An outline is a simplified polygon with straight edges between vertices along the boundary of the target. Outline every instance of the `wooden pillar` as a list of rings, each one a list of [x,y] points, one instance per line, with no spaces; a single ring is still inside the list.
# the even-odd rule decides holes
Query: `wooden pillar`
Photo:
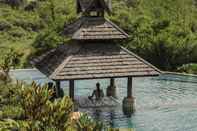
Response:
[[[60,83],[61,85],[60,81],[56,81],[56,96],[57,98],[60,97],[60,87],[61,89],[60,85],[61,87]]]
[[[132,98],[132,77],[128,77],[127,88],[127,96],[128,98]]]
[[[113,87],[115,86],[115,82],[114,78],[110,78],[110,86]]]
[[[74,101],[74,80],[69,80],[69,94],[70,98]]]
[[[132,77],[129,76],[128,78],[127,85],[127,98],[126,96],[123,100],[123,110],[124,114],[130,117],[134,111],[134,99],[132,95]]]

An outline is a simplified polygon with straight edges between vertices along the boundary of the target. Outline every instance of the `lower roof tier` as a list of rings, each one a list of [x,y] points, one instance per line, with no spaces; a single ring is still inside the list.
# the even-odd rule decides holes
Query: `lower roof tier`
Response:
[[[122,47],[115,44],[109,44],[94,43],[90,44],[75,44],[61,45],[57,48],[50,51],[37,58],[33,59],[31,62],[36,68],[46,75],[51,79],[56,80],[86,79],[107,78],[116,77],[122,77],[131,76],[135,77],[144,76],[155,76],[160,74],[160,71],[155,67],[141,58],[135,54]]]

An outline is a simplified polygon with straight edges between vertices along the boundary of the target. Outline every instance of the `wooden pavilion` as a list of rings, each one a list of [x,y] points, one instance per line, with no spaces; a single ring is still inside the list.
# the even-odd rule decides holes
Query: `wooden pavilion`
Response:
[[[32,60],[32,64],[39,70],[50,78],[56,82],[56,87],[57,96],[59,96],[60,82],[67,80],[69,81],[69,93],[70,97],[74,100],[74,96],[75,80],[89,79],[110,78],[110,86],[115,88],[114,78],[127,77],[128,79],[127,97],[125,98],[124,102],[133,104],[132,89],[132,78],[135,77],[158,76],[161,73],[158,69],[132,52],[120,46],[117,42],[124,39],[128,39],[129,35],[111,21],[105,18],[105,12],[110,13],[111,11],[111,5],[110,0],[107,2],[104,0],[77,0],[77,12],[81,15],[80,18],[73,23],[65,26],[64,33],[71,37],[72,44],[66,44],[60,45],[56,48]]]

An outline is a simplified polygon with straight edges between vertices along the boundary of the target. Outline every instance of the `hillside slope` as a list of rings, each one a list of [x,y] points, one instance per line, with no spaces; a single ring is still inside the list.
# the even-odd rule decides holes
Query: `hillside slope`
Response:
[[[144,0],[112,0],[113,4],[113,12],[111,16],[106,16],[126,31],[130,35],[130,39],[122,44],[161,69],[166,70],[177,70],[177,68],[185,64],[193,63],[197,63],[197,4],[196,0],[148,0],[150,1]],[[20,3],[16,5],[4,2],[8,0],[0,0],[0,48],[1,52],[0,57],[3,57],[4,52],[8,51],[8,48],[12,48],[20,54],[20,63],[17,67],[25,67],[29,66],[28,61],[29,57],[54,47],[59,43],[67,43],[69,39],[62,35],[62,32],[64,25],[76,19],[75,6],[75,0],[40,0],[36,1],[22,0],[14,0]]]

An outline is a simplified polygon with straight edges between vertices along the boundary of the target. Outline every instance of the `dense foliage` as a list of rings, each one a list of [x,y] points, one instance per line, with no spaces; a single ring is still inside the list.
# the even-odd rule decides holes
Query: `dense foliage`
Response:
[[[161,69],[166,70],[176,70],[177,67],[188,63],[193,63],[197,62],[197,42],[196,28],[197,14],[196,16],[197,7],[194,0],[169,0],[165,1],[159,0],[153,0],[149,1],[145,0],[139,0],[135,6],[131,3],[127,2],[119,2],[119,4],[115,4],[118,2],[114,2],[114,15],[110,18],[118,24],[130,34],[130,40],[126,42],[125,46],[129,48],[153,64]]]
[[[192,74],[197,74],[197,64],[186,64],[178,68],[178,71],[187,73]]]
[[[19,57],[20,55],[12,49],[8,49],[10,50],[6,50],[6,52],[2,53],[4,54],[0,56],[0,80],[1,84],[2,82],[6,84],[6,83],[10,81],[9,73],[10,69],[11,68],[16,66],[19,62]]]
[[[40,131],[44,131],[48,130],[53,131],[95,131],[108,130],[106,126],[99,122],[96,122],[87,115],[85,114],[80,114],[80,116],[73,116],[73,104],[71,100],[66,96],[61,99],[52,99],[53,90],[49,90],[47,86],[42,87],[34,83],[30,85],[23,84],[18,82],[17,84],[1,84],[0,87],[0,130],[12,130],[19,131],[23,130],[28,131],[33,130]]]
[[[61,34],[64,24],[71,21],[75,18],[74,6],[74,2],[71,0],[67,1],[57,0],[54,1],[52,0],[0,0],[0,51],[2,52],[0,55],[3,55],[3,52],[11,47],[13,49],[21,55],[20,59],[20,63],[17,67],[25,67],[29,66],[28,60],[31,55],[36,53],[42,50],[46,50],[52,48],[56,45],[67,41],[67,38],[62,36]],[[16,1],[16,6],[12,6],[15,4],[10,4],[14,1]],[[29,7],[31,4],[31,8]]]
[[[153,64],[163,70],[169,70],[174,71],[184,64],[197,63],[197,4],[196,0],[153,0],[149,1],[145,0],[112,0],[113,4],[113,12],[111,16],[106,16],[126,31],[130,35],[130,39],[122,44]],[[22,55],[19,67],[28,66],[28,62],[29,56],[41,54],[40,53],[56,46],[61,43],[68,43],[68,38],[62,35],[64,25],[71,22],[76,19],[75,0],[5,0],[1,0],[0,9],[0,47],[12,47]]]

